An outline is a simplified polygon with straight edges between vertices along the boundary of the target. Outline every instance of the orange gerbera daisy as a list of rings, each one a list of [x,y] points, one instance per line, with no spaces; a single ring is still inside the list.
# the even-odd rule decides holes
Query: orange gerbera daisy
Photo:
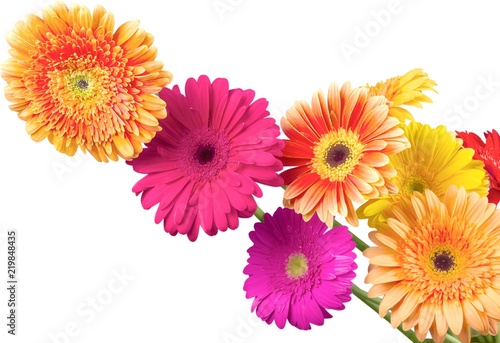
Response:
[[[158,119],[166,117],[165,103],[154,95],[171,81],[172,74],[162,70],[163,63],[156,61],[157,49],[152,46],[153,36],[139,27],[139,21],[130,21],[123,24],[113,34],[114,16],[101,6],[95,8],[93,14],[84,6],[74,5],[69,8],[61,2],[42,9],[42,17],[33,14],[18,22],[7,37],[12,57],[1,65],[2,77],[9,83],[5,89],[6,98],[13,103],[10,108],[18,113],[19,118],[26,121],[26,130],[36,142],[47,138],[59,151],[73,156],[79,146],[84,152],[88,151],[99,161],[117,160],[119,155],[126,160],[136,157],[142,150],[142,144],[150,141],[159,129]]]
[[[391,102],[389,111],[389,115],[396,117],[402,122],[406,122],[406,119],[413,120],[412,114],[407,110],[401,107],[403,105],[413,106],[421,108],[423,107],[421,103],[424,102],[432,103],[431,99],[422,92],[425,90],[431,90],[436,92],[434,88],[437,84],[421,69],[417,68],[410,71],[403,75],[390,78],[383,82],[379,82],[374,86],[368,86],[370,89],[370,95],[383,95]]]
[[[395,169],[388,165],[389,155],[399,152],[410,146],[402,129],[398,127],[399,121],[395,118],[388,116],[387,98],[380,96],[370,96],[368,89],[364,87],[352,88],[350,83],[345,83],[340,90],[336,84],[330,85],[327,100],[321,91],[315,93],[312,100],[312,108],[306,101],[296,102],[281,120],[281,125],[284,132],[290,139],[286,141],[282,159],[285,166],[296,166],[281,174],[287,187],[284,196],[285,206],[292,208],[307,221],[317,212],[320,219],[331,226],[335,215],[340,214],[352,225],[357,225],[358,221],[353,205],[353,201],[360,203],[367,197],[376,197],[396,192],[396,187],[387,180],[395,175]]]
[[[448,189],[442,202],[431,190],[425,190],[425,194],[417,192],[393,205],[391,217],[375,231],[370,233],[370,238],[377,246],[366,249],[363,254],[370,259],[370,267],[365,282],[374,284],[367,295],[374,297],[384,295],[379,308],[382,317],[392,308],[391,324],[396,328],[401,322],[404,330],[414,328],[418,339],[423,341],[429,330],[435,342],[440,343],[445,339],[448,328],[463,342],[470,342],[470,327],[485,335],[497,335],[500,316],[500,221],[500,211],[484,197],[474,192],[469,192],[452,184]]]

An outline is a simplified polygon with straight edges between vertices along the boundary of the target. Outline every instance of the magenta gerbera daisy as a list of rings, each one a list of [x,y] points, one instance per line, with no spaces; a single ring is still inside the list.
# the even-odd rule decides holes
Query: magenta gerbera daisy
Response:
[[[185,95],[181,94],[178,86],[162,90],[159,95],[167,104],[168,116],[159,122],[162,129],[137,158],[128,162],[136,172],[147,174],[132,189],[137,194],[142,193],[142,205],[146,210],[159,203],[155,218],[156,223],[164,222],[165,231],[173,235],[186,234],[191,241],[197,240],[200,225],[208,235],[214,235],[219,231],[238,228],[239,218],[251,217],[257,208],[254,197],[262,197],[262,191],[257,183],[272,186],[282,186],[283,180],[277,173],[282,169],[282,164],[277,158],[285,144],[278,137],[281,131],[267,110],[268,103],[263,97],[254,101],[254,90],[229,89],[228,81],[222,77],[211,82],[207,76],[200,76],[198,80],[191,78],[186,82]]]
[[[255,229],[249,235],[254,245],[247,250],[250,256],[243,273],[249,276],[244,285],[247,298],[254,298],[251,310],[255,310],[258,317],[270,324],[274,321],[279,328],[284,328],[286,321],[300,329],[311,329],[311,324],[322,325],[325,318],[332,318],[327,309],[341,310],[345,308],[344,303],[350,300],[352,280],[355,276],[354,270],[358,267],[354,261],[356,256],[353,251],[355,244],[346,226],[337,226],[327,231],[327,225],[320,220],[316,214],[306,223],[301,216],[290,209],[277,208],[275,215],[265,214],[264,223],[255,223]]]

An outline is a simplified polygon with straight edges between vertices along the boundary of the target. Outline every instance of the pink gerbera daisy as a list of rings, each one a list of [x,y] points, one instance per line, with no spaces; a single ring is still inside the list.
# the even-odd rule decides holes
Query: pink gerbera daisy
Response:
[[[251,217],[257,208],[254,196],[261,197],[263,193],[257,183],[273,186],[281,186],[283,182],[278,173],[282,168],[282,163],[275,157],[280,156],[284,143],[277,138],[281,132],[267,110],[268,102],[263,98],[254,101],[254,90],[230,89],[226,79],[220,78],[211,83],[207,76],[200,76],[198,80],[191,78],[186,82],[185,95],[181,94],[178,86],[162,90],[159,95],[168,105],[168,116],[159,122],[162,129],[137,158],[129,162],[136,172],[147,174],[132,189],[137,194],[142,193],[142,206],[147,209],[159,203],[155,218],[156,223],[164,222],[165,231],[173,235],[186,233],[191,241],[196,241],[200,225],[208,235],[238,227],[238,217]]]
[[[327,231],[327,225],[320,220],[316,214],[306,223],[301,216],[290,209],[278,208],[273,216],[266,214],[263,223],[256,223],[254,231],[250,232],[250,237],[254,244],[248,251],[250,256],[243,272],[249,276],[244,285],[247,298],[255,297],[252,306],[258,316],[269,324],[274,321],[279,328],[284,328],[286,321],[300,329],[311,329],[310,324],[322,325],[325,318],[332,318],[327,309],[341,310],[345,308],[344,303],[350,300],[352,280],[355,276],[354,270],[358,267],[354,261],[356,255],[351,251],[356,247],[346,226],[339,226]]]

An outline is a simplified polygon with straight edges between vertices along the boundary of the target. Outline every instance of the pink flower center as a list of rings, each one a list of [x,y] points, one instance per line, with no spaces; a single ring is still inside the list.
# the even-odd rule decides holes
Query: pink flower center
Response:
[[[181,142],[178,152],[178,158],[180,162],[180,167],[194,182],[207,181],[211,181],[217,178],[220,172],[226,168],[228,160],[230,148],[229,140],[224,133],[214,131],[213,129],[207,128],[191,131]]]

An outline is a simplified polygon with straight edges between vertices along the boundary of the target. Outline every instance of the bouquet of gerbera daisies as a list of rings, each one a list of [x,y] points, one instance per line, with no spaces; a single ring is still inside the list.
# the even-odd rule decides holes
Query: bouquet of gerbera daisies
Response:
[[[11,57],[1,65],[2,77],[6,82],[5,95],[34,141],[48,140],[59,151],[71,156],[79,149],[92,155],[99,163],[122,159],[143,177],[132,187],[146,210],[157,206],[154,220],[172,235],[185,235],[194,242],[200,233],[212,236],[239,226],[239,218],[257,217],[258,221],[249,236],[253,244],[248,250],[248,264],[242,272],[248,276],[243,286],[248,298],[253,298],[251,309],[266,323],[282,328],[288,323],[304,331],[333,317],[329,310],[342,310],[353,294],[414,342],[498,342],[500,314],[500,211],[496,208],[500,198],[500,136],[494,128],[485,133],[485,141],[472,132],[451,132],[444,126],[433,127],[417,122],[407,107],[432,102],[426,93],[437,85],[421,68],[370,86],[331,83],[327,93],[318,90],[309,101],[296,101],[281,119],[280,127],[270,115],[264,98],[255,99],[254,90],[232,88],[224,77],[211,80],[205,75],[188,79],[184,87],[167,87],[173,77],[158,60],[152,36],[132,20],[115,29],[114,15],[98,5],[92,12],[84,6],[57,4],[43,8],[41,16],[34,14],[19,22],[8,36]],[[263,213],[254,199],[263,196],[261,185],[284,187],[283,199],[277,199],[275,213]],[[364,219],[371,228],[369,246],[351,231]],[[356,272],[366,275],[365,282],[372,285],[368,293],[352,283]],[[369,271],[358,270],[356,260],[369,258]],[[364,253],[357,257],[354,248]],[[279,138],[282,131],[287,138]]]

